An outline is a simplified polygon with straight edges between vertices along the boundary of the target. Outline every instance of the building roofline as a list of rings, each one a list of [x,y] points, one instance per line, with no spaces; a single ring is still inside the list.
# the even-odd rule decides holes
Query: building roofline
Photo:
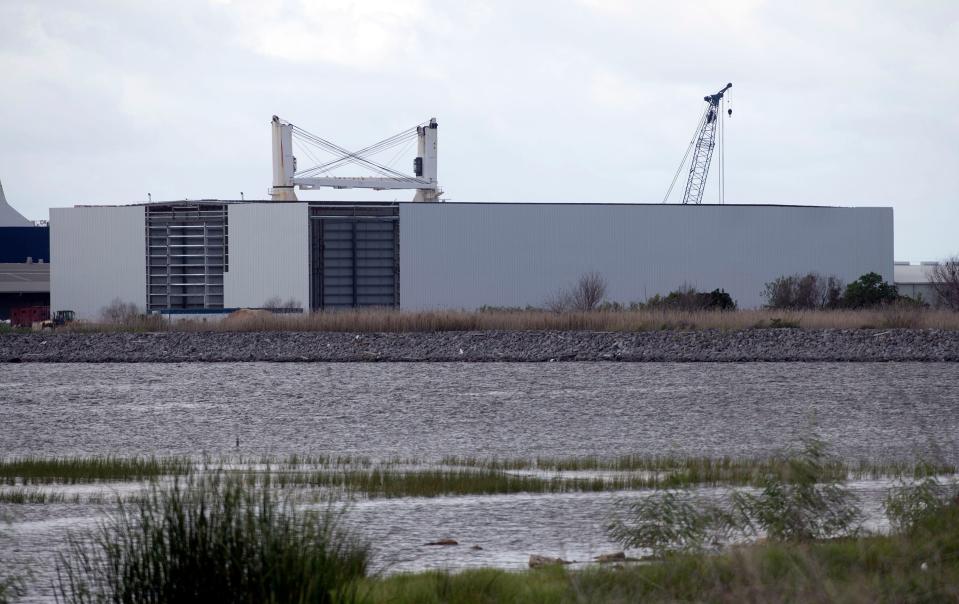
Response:
[[[337,200],[331,201],[313,200],[279,201],[264,199],[237,200],[233,199],[201,199],[199,200],[174,200],[132,203],[128,204],[80,204],[53,209],[123,207],[143,207],[177,205],[269,204],[348,205],[443,205],[458,206],[475,205],[498,206],[503,205],[520,206],[602,206],[692,208],[722,208],[727,207],[778,208],[874,209],[892,209],[892,206],[850,206],[828,205],[774,204],[677,204],[622,202],[474,202],[425,202],[403,201],[355,201]]]

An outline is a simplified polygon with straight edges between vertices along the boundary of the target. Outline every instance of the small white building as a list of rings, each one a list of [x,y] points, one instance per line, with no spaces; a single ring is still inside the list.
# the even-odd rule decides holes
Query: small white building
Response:
[[[937,306],[940,298],[932,284],[932,269],[939,264],[934,261],[922,262],[917,265],[906,262],[896,261],[894,267],[894,282],[897,287],[899,294],[927,303],[932,306]]]

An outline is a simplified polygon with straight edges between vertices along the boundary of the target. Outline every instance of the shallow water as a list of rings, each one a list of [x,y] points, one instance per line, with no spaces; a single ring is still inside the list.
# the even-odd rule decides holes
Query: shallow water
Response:
[[[230,364],[0,365],[0,455],[185,455],[246,456],[321,453],[367,455],[378,459],[400,456],[435,461],[445,455],[514,457],[646,454],[761,456],[780,452],[810,432],[811,424],[836,454],[848,459],[872,458],[908,460],[935,455],[951,463],[959,460],[959,365],[946,363],[628,364],[576,363],[532,364]],[[604,535],[603,524],[624,498],[643,496],[636,492],[544,494],[362,500],[352,505],[346,519],[372,542],[378,572],[483,566],[522,568],[532,553],[583,561],[617,549]],[[0,505],[0,561],[34,570],[30,600],[51,599],[55,554],[68,530],[94,526],[110,506],[80,504]],[[889,481],[864,481],[853,486],[862,497],[873,528],[883,528],[879,504]],[[459,547],[425,547],[425,542],[448,537],[459,540]],[[73,492],[84,487],[56,487],[52,490]],[[105,487],[127,490],[130,485]]]

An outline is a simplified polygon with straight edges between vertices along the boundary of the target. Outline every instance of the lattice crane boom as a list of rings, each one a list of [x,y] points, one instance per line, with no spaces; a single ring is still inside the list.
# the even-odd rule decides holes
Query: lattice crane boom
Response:
[[[715,94],[705,96],[704,99],[707,103],[707,107],[700,124],[691,162],[682,204],[701,204],[704,193],[710,165],[716,141],[717,124],[722,117],[720,111],[720,104],[726,92],[733,85],[729,82],[725,87]]]

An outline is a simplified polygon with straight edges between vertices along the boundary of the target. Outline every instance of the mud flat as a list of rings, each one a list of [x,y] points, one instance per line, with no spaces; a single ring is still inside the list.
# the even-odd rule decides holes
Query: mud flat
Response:
[[[407,333],[280,332],[205,332],[7,334],[0,337],[0,362],[87,362],[242,362],[246,361],[307,362],[498,362],[605,361],[638,362],[786,362],[831,361],[868,362],[884,361],[959,362],[959,332],[942,330],[839,330],[753,329],[738,331],[701,330],[695,331],[605,332],[571,331],[506,331]]]

